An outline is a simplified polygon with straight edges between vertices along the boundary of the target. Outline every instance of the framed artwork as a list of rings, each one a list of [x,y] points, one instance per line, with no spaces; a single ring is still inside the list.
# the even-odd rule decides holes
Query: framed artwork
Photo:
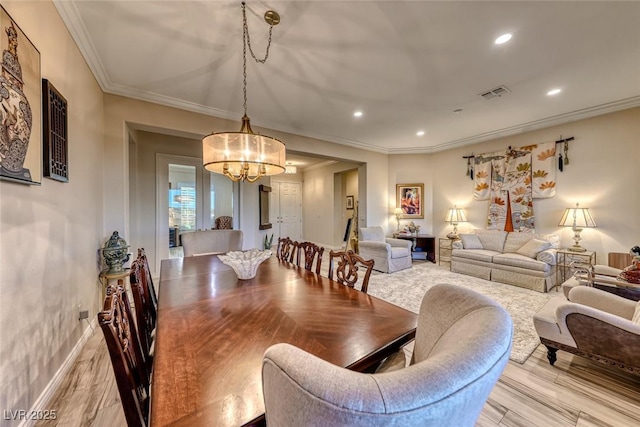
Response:
[[[346,209],[350,210],[354,209],[354,196],[346,196]]]
[[[0,85],[0,179],[27,184],[41,184],[43,159],[42,154],[42,108],[40,58],[39,52],[4,9],[0,7],[0,47],[2,54]]]
[[[43,161],[43,176],[63,182],[69,182],[68,159],[67,105],[66,100],[47,79],[42,79],[43,105],[43,152],[44,156]]]
[[[259,187],[259,197],[260,219],[259,230],[272,229],[272,223],[270,223],[270,192],[272,191],[272,187],[260,184]]]
[[[424,218],[423,205],[424,184],[397,184],[396,186],[397,200],[396,205],[402,209],[402,219],[420,219]]]

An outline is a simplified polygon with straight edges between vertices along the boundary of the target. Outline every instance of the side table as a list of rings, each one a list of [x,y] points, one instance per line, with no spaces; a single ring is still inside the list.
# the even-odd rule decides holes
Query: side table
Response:
[[[438,261],[439,265],[442,265],[442,261],[449,264],[449,270],[451,267],[451,258],[452,244],[454,240],[447,238],[439,238],[439,246]]]
[[[596,253],[593,251],[577,252],[566,249],[558,249],[556,256],[556,293],[561,285],[569,278],[570,274],[566,274],[570,271],[571,264],[574,262],[579,262],[591,265],[596,265]]]
[[[412,240],[412,259],[425,259],[434,263],[436,262],[435,255],[435,237],[430,235],[423,234],[413,235],[414,236],[408,235],[398,234],[395,238],[407,240]]]

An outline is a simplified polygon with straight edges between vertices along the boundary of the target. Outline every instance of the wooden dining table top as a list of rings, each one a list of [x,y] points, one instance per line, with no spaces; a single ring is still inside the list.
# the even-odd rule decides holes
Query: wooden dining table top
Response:
[[[417,315],[409,311],[272,257],[260,265],[256,277],[249,280],[238,280],[236,274],[215,255],[162,260],[161,267],[156,338],[151,398],[150,426],[235,426],[264,423],[264,408],[261,374],[263,354],[270,345],[282,342],[290,343],[336,365],[359,371],[368,370],[415,336]]]

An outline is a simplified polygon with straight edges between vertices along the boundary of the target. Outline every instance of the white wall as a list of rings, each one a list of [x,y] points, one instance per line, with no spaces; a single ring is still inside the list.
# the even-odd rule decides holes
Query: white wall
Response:
[[[391,233],[397,229],[397,221],[393,212],[395,208],[400,206],[397,203],[396,184],[424,184],[424,193],[422,197],[424,219],[400,219],[400,230],[411,221],[420,226],[420,233],[427,234],[433,234],[433,225],[434,221],[433,212],[433,195],[434,181],[438,181],[439,186],[439,177],[434,177],[432,170],[432,155],[426,154],[413,154],[411,155],[395,155],[389,156],[389,164],[388,201],[387,214],[389,222],[388,232]]]
[[[97,252],[111,234],[104,231],[103,174],[109,180],[109,171],[103,167],[103,94],[52,4],[47,1],[3,1],[2,5],[40,52],[42,78],[47,78],[66,99],[68,104],[68,125],[69,183],[64,183],[44,178],[40,187],[0,181],[0,409],[5,410],[28,410],[43,391],[88,327],[87,323],[78,321],[78,305],[89,312],[89,320],[93,320],[98,310],[100,290],[98,279],[99,268]],[[2,426],[18,424],[2,419]],[[2,30],[0,37],[7,37]]]

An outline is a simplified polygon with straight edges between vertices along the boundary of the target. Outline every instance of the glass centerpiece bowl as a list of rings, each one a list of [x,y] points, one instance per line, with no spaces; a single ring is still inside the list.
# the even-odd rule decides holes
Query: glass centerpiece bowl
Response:
[[[218,258],[225,264],[230,266],[241,280],[246,280],[254,278],[256,274],[258,266],[272,255],[272,250],[266,250],[252,249],[245,251],[232,251],[225,254],[218,255]]]

